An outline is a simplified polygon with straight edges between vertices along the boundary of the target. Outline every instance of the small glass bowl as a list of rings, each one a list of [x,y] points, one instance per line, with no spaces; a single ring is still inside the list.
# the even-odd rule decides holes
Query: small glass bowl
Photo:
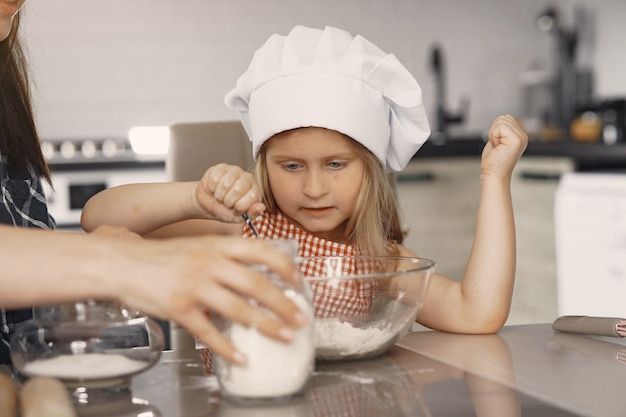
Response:
[[[70,389],[78,402],[86,402],[90,390],[127,389],[133,376],[145,371],[158,361],[164,346],[164,336],[158,324],[153,320],[136,312],[132,312],[117,304],[107,302],[88,301],[43,308],[36,310],[34,318],[19,325],[11,340],[11,354],[14,368],[26,377],[47,376],[59,379]]]

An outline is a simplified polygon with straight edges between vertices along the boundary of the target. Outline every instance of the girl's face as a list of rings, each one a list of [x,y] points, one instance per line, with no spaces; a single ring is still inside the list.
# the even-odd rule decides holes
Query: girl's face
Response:
[[[10,34],[12,25],[12,21],[14,17],[22,6],[25,0],[19,0],[15,1],[7,0],[0,0],[0,41],[5,40]]]
[[[354,146],[348,137],[336,131],[314,127],[307,127],[283,132],[272,137],[266,146],[266,160],[269,182],[278,207],[291,221],[318,237],[337,242],[342,242],[347,219],[352,215],[364,176],[365,163],[357,154]]]

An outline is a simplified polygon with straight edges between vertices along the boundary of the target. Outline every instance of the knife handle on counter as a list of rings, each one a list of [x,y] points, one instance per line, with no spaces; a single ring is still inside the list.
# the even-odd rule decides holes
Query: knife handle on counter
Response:
[[[621,318],[607,317],[570,316],[560,316],[552,323],[552,329],[558,331],[572,333],[601,336],[618,337],[626,337],[626,319]]]

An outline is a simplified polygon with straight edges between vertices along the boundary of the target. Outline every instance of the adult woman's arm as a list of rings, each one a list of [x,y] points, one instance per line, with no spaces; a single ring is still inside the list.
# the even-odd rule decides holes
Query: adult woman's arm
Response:
[[[155,317],[176,321],[216,352],[232,360],[241,360],[230,343],[226,341],[212,324],[206,313],[211,310],[246,325],[256,325],[262,333],[287,341],[293,336],[293,327],[301,326],[306,320],[293,303],[262,274],[250,268],[246,264],[264,264],[288,281],[298,280],[297,270],[290,259],[266,241],[218,236],[157,240],[143,239],[120,228],[99,229],[99,233],[87,234],[57,231],[47,231],[0,226],[0,263],[5,266],[0,278],[0,307],[11,308],[66,302],[86,299],[115,300]],[[277,320],[251,306],[241,296],[253,297],[278,315],[283,321]]]

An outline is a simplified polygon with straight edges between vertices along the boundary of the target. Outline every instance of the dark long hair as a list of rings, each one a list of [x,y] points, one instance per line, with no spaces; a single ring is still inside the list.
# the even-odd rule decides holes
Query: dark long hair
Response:
[[[44,178],[50,183],[50,171],[42,152],[33,115],[29,81],[26,58],[20,43],[18,34],[19,18],[19,13],[14,17],[12,31],[5,40],[0,42],[0,154],[6,157],[9,168],[18,172],[26,173],[30,165],[37,175]]]

